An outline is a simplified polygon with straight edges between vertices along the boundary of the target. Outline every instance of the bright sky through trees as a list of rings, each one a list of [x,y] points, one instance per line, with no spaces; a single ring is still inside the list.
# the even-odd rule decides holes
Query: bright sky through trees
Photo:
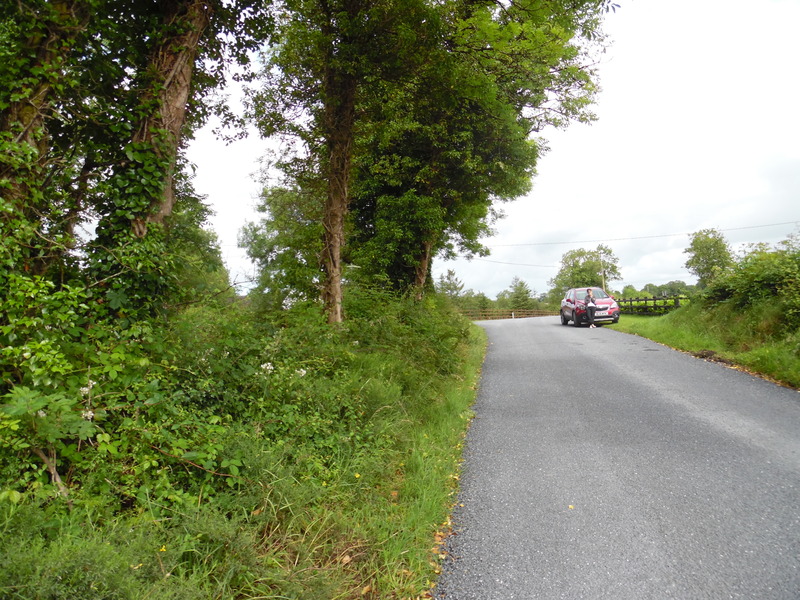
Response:
[[[800,40],[793,31],[800,18],[800,0],[762,0],[757,9],[742,0],[620,0],[620,8],[606,18],[606,30],[614,41],[600,68],[602,92],[595,107],[600,120],[591,126],[573,125],[565,131],[545,131],[551,150],[540,161],[530,196],[504,206],[507,217],[496,225],[497,235],[487,241],[493,255],[481,260],[434,261],[434,278],[452,268],[468,288],[494,297],[517,276],[539,293],[546,291],[565,251],[608,244],[619,258],[622,278],[617,287],[694,279],[684,266],[690,233],[710,227],[722,231],[734,249],[745,242],[778,242],[794,231],[800,221],[800,148],[800,115],[792,108],[800,91],[795,62],[800,53]],[[237,232],[246,220],[256,218],[252,209],[260,186],[250,177],[267,145],[254,137],[227,147],[201,132],[189,155],[198,164],[197,190],[208,195],[217,215],[213,223],[223,245],[223,254],[234,276],[240,280],[253,271],[236,245]]]

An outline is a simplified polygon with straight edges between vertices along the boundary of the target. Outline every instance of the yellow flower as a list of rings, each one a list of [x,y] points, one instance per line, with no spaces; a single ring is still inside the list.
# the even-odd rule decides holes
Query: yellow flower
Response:
[[[163,545],[162,546],[159,550],[159,552],[164,552],[166,551],[166,547],[167,546]]]
[[[358,473],[356,473],[355,472],[354,477],[358,479],[359,478],[362,476]]]

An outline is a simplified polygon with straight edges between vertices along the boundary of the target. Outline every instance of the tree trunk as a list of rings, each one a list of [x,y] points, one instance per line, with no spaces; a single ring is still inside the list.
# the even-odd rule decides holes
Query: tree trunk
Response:
[[[62,66],[65,62],[76,37],[84,30],[88,22],[88,14],[82,2],[58,0],[51,3],[51,11],[44,22],[43,31],[24,41],[24,53],[31,59],[20,76],[36,83],[21,82],[16,95],[18,99],[10,103],[0,114],[0,133],[10,134],[10,140],[21,150],[14,150],[14,156],[0,157],[0,180],[8,180],[2,192],[4,198],[31,221],[40,224],[46,211],[43,206],[47,201],[39,187],[46,178],[45,171],[49,157],[49,141],[46,121],[52,111],[53,99],[53,84],[62,77]],[[33,253],[26,267],[35,274],[44,274],[52,256],[49,248],[45,253]],[[39,245],[43,239],[30,242],[30,249]],[[33,151],[29,154],[21,149],[27,146]],[[41,235],[41,227],[37,224],[37,234]]]
[[[355,114],[355,101],[358,82],[355,75],[345,72],[334,65],[335,48],[329,47],[323,83],[324,123],[328,154],[327,194],[323,217],[324,233],[324,246],[322,260],[325,277],[322,290],[322,298],[329,323],[339,323],[343,321],[342,301],[343,297],[341,252],[345,242],[345,226],[349,197],[349,183]],[[359,2],[352,2],[347,7],[351,17],[358,11]],[[333,39],[333,25],[326,33]],[[329,15],[330,22],[333,23],[333,15]]]
[[[186,117],[186,107],[190,96],[192,79],[199,42],[208,26],[211,8],[206,0],[172,0],[165,11],[165,23],[174,33],[168,35],[155,52],[150,66],[153,77],[153,82],[143,104],[156,100],[156,110],[141,122],[133,138],[132,142],[147,142],[167,162],[162,197],[153,200],[147,215],[134,218],[131,228],[138,237],[146,235],[147,223],[162,223],[172,212],[175,203],[174,182],[174,173],[181,136]]]
[[[324,234],[323,267],[326,275],[322,295],[329,323],[343,322],[342,301],[342,275],[341,252],[345,240],[344,227],[348,204],[352,146],[356,82],[354,78],[344,75],[331,74],[328,89],[335,93],[326,105],[326,119],[329,133],[328,146],[329,157],[328,188],[323,220]]]
[[[431,259],[431,255],[433,244],[431,241],[424,241],[422,245],[422,250],[419,258],[415,266],[415,279],[414,283],[415,295],[416,300],[421,300],[423,296],[424,286],[425,286],[430,268]]]

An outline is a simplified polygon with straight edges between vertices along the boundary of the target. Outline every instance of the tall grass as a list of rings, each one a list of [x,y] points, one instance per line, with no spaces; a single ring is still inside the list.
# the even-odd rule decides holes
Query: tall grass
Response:
[[[111,418],[103,424],[113,439],[125,440],[119,453],[83,463],[86,473],[63,475],[70,489],[71,510],[58,495],[36,493],[36,482],[26,489],[9,475],[0,485],[0,597],[18,600],[71,599],[171,600],[218,599],[406,599],[427,597],[439,566],[434,543],[451,510],[463,440],[486,342],[483,333],[435,299],[420,303],[368,290],[351,290],[346,325],[331,329],[316,307],[298,307],[278,315],[261,314],[246,306],[196,307],[175,318],[161,346],[171,379],[160,382],[159,393],[169,407],[147,419],[148,404],[114,430]],[[25,450],[0,449],[4,456],[26,457]]]

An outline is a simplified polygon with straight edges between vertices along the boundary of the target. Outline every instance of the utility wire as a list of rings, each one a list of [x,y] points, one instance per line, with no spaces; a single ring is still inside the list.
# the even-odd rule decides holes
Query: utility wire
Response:
[[[567,241],[528,243],[506,244],[489,244],[493,247],[539,246],[552,245],[577,244],[596,243],[650,239],[691,235],[693,232],[687,233],[677,233],[632,237],[608,239],[585,240]],[[788,222],[776,223],[772,224],[723,229],[717,231],[734,231],[761,228],[785,225],[800,223],[800,221],[790,221]],[[537,265],[527,265],[530,266],[539,266]]]
[[[688,235],[692,235],[689,233],[676,233],[674,234],[667,234],[600,240],[596,240],[552,242],[510,244],[493,244],[492,247],[542,246],[547,245],[572,244],[597,243],[619,241],[660,238]],[[515,266],[531,267],[552,269],[559,267],[559,264],[543,265],[520,263],[508,262],[492,260],[473,256],[470,260]],[[789,221],[780,223],[734,228],[721,229],[718,231],[734,231],[761,228],[793,224],[800,224],[800,221]]]
[[[498,261],[476,257],[467,260],[473,260],[492,263],[499,264],[511,265],[516,266],[537,267],[544,268],[554,268],[554,265],[543,265],[529,264],[517,263]]]

